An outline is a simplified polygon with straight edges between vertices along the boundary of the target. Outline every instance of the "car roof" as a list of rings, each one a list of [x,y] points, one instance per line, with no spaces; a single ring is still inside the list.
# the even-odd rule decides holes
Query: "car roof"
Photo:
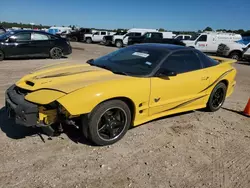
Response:
[[[161,50],[172,51],[174,51],[182,49],[188,49],[187,47],[178,45],[168,44],[152,43],[146,43],[142,44],[137,44],[132,46],[135,46],[149,48]]]
[[[39,33],[51,35],[51,34],[44,31],[30,30],[23,30],[19,29],[21,30],[14,30],[10,32],[16,34],[17,33],[28,32]]]

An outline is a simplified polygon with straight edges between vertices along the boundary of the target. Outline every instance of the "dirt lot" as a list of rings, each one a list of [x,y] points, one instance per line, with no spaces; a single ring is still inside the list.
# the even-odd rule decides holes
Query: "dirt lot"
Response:
[[[209,113],[201,111],[190,112],[160,119],[129,130],[123,139],[116,144],[106,147],[94,147],[80,137],[80,135],[76,130],[48,141],[48,137],[44,136],[45,144],[41,139],[32,129],[26,129],[12,125],[6,116],[4,109],[4,93],[7,88],[21,77],[37,67],[55,62],[59,60],[40,59],[38,60],[7,60],[0,63],[0,109],[0,160],[0,187],[101,187],[153,187],[170,188],[209,187],[214,188],[221,187],[225,188],[250,187],[250,119],[239,114],[243,110],[250,95],[250,66],[243,63],[234,65],[238,70],[236,90],[233,95],[227,99],[222,109],[215,113]],[[86,50],[74,49],[72,56],[58,61],[73,61],[84,62],[88,59],[111,52],[115,48],[77,43],[74,47],[82,47]]]

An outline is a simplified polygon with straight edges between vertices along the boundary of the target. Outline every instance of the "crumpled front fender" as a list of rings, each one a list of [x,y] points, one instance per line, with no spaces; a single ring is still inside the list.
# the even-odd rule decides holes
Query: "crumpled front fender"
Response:
[[[45,89],[41,89],[28,94],[25,97],[26,100],[37,104],[45,105],[55,101],[60,98],[67,94],[63,93],[65,92],[56,91],[58,90]]]

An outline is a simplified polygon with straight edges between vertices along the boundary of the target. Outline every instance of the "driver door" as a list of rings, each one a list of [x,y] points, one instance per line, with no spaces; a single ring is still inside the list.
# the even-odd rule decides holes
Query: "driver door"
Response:
[[[23,57],[29,55],[31,55],[34,51],[34,50],[31,45],[31,33],[29,32],[20,32],[22,33],[18,33],[9,37],[4,43],[5,48],[5,52],[6,56],[11,57]]]
[[[200,61],[197,54],[191,50],[189,51],[185,50],[172,53],[165,61],[162,65],[162,69],[166,70],[173,71],[178,74],[175,76],[171,76],[151,77],[151,91],[149,109],[150,109],[149,116],[155,115],[160,113],[177,111],[178,112],[185,111],[185,109],[202,107],[205,103],[204,99],[207,94],[206,91],[202,91],[209,85],[209,77],[207,71],[203,69]]]
[[[97,32],[93,34],[92,40],[95,42],[99,41],[100,36],[100,32]]]
[[[207,43],[208,36],[206,35],[202,35],[196,40],[195,44],[195,48],[203,52],[207,52],[207,48],[208,42]]]

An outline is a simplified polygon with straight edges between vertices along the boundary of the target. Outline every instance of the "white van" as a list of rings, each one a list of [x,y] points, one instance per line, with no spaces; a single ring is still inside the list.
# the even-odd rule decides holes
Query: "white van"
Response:
[[[142,36],[144,33],[149,32],[158,32],[158,30],[156,29],[149,29],[137,28],[133,28],[128,30],[127,34],[121,35],[114,35],[112,40],[112,44],[119,48],[124,46],[125,44],[126,46],[128,42],[128,38],[131,36]]]
[[[202,33],[196,37],[195,37],[190,40],[183,41],[186,45],[188,47],[192,47],[197,49],[203,52],[212,53],[216,53],[219,45],[222,43],[226,43],[240,40],[242,39],[241,35],[232,33],[214,32],[205,32],[203,33]]]

